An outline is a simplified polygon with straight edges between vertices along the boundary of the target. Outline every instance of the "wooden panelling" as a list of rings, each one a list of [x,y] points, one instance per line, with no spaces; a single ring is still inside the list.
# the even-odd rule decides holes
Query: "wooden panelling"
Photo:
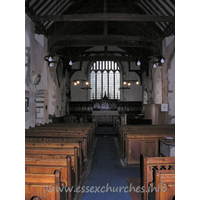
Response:
[[[140,155],[143,154],[148,155],[146,156],[151,156],[153,157],[158,156],[158,140],[159,139],[155,138],[151,140],[144,138],[140,139],[136,139],[132,140],[133,139],[128,140],[128,145],[124,148],[126,148],[126,150],[125,154],[127,154],[127,163],[130,164],[139,164],[140,162]]]
[[[136,142],[129,141],[128,156],[128,161],[130,160],[134,162],[135,162],[139,161],[142,150],[142,145],[140,141]]]

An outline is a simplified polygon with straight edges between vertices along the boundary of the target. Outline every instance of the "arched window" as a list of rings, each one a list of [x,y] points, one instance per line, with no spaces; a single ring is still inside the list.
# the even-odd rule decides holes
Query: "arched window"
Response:
[[[120,85],[120,68],[117,62],[111,61],[97,61],[93,63],[90,69],[90,81],[91,85],[90,96],[91,99],[101,99],[106,93],[106,96],[110,99],[120,99],[120,89],[119,91]]]

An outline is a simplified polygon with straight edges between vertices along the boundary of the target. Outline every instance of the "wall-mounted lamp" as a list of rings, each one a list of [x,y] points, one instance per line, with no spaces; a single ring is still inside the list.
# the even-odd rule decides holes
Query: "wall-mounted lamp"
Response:
[[[69,65],[72,66],[73,64],[71,60],[70,59]]]
[[[128,83],[125,81],[124,80],[123,85],[126,85]]]
[[[85,82],[85,85],[88,86],[89,86],[89,81],[85,80],[74,80],[73,82],[74,86],[78,85],[82,82]]]
[[[125,80],[124,82],[123,80],[123,85],[131,86],[131,82],[135,82],[137,86],[138,85],[141,83],[137,80]]]

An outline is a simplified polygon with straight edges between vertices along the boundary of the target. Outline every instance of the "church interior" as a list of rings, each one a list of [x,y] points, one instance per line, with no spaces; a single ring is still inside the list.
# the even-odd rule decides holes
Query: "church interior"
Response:
[[[175,199],[175,0],[148,1],[140,0],[117,0],[113,1],[103,0],[92,1],[88,0],[25,0],[25,199],[80,200],[122,199],[127,200],[152,200]],[[64,189],[56,191],[55,187]],[[66,190],[73,187],[73,191]]]

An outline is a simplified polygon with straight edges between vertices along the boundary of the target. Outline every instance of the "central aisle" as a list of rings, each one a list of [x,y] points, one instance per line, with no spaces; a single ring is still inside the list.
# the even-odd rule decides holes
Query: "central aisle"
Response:
[[[90,172],[85,186],[85,191],[82,195],[81,200],[99,200],[103,199],[107,200],[131,200],[128,190],[127,178],[135,178],[140,176],[140,171],[139,167],[123,167],[120,162],[117,149],[115,143],[115,137],[112,135],[98,135],[96,144],[92,160]],[[106,127],[107,134],[114,131],[113,127]],[[97,127],[97,133],[101,134],[101,130],[105,131],[105,128],[101,127]],[[91,190],[92,185],[95,189]],[[87,192],[86,190],[87,186],[89,186]],[[93,192],[91,193],[88,191],[90,190]],[[96,190],[97,187],[100,190]]]

